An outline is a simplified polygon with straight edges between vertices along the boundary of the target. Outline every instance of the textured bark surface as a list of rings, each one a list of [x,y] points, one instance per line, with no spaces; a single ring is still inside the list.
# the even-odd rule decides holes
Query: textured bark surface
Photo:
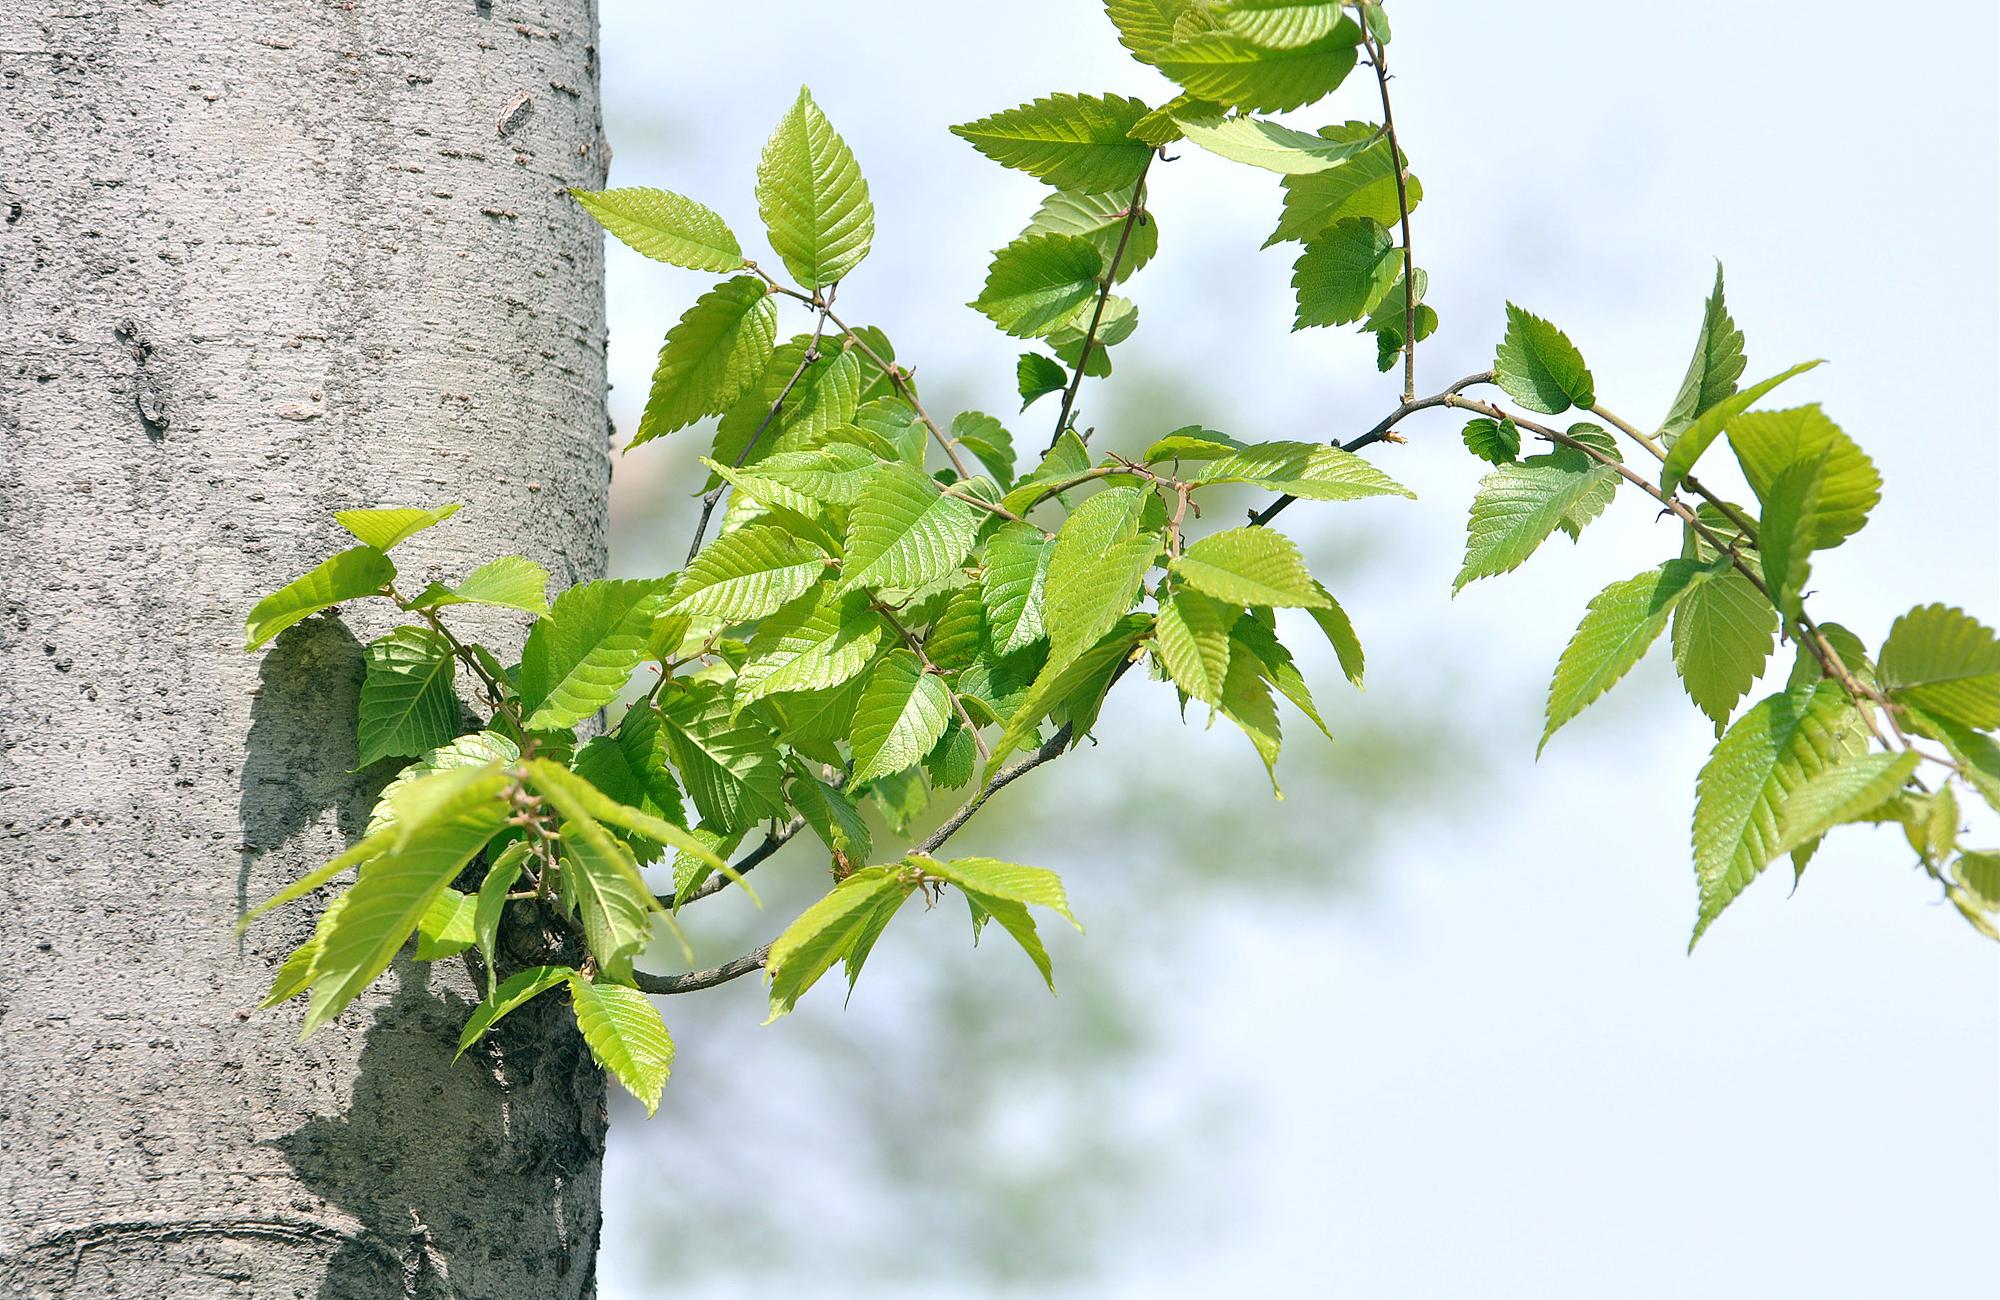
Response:
[[[387,627],[360,608],[293,627],[260,659],[240,651],[247,606],[345,544],[330,515],[341,506],[465,501],[460,517],[397,549],[411,588],[509,551],[544,561],[561,585],[602,572],[608,471],[600,236],[561,190],[603,182],[593,0],[4,0],[0,24],[0,765],[0,1293],[36,1296],[249,1297],[572,1297],[593,1292],[604,1093],[554,998],[482,1060],[449,1061],[474,984],[450,962],[426,976],[404,960],[336,1024],[298,1044],[299,1005],[250,1015],[280,958],[310,931],[312,907],[291,908],[234,940],[232,918],[355,836],[389,764],[351,775],[361,644]],[[468,630],[518,645],[518,621],[469,619]]]

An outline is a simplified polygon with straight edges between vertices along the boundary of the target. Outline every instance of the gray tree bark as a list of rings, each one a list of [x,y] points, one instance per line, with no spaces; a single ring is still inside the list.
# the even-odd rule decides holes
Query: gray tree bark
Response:
[[[312,907],[295,907],[233,939],[232,918],[354,837],[386,772],[352,773],[360,644],[387,627],[360,608],[293,627],[261,660],[240,652],[247,607],[344,545],[330,512],[348,506],[465,501],[461,516],[397,549],[411,587],[511,551],[542,560],[563,584],[602,573],[608,468],[600,235],[562,191],[603,181],[593,0],[7,0],[0,7],[0,746],[0,1294],[83,1297],[577,1297],[593,1293],[604,1092],[560,1006],[529,1016],[483,1061],[450,1062],[457,1030],[477,991],[463,970],[398,963],[374,993],[303,1045],[298,1006],[250,1015],[284,953],[310,933]],[[512,647],[522,629],[499,618],[468,629]]]

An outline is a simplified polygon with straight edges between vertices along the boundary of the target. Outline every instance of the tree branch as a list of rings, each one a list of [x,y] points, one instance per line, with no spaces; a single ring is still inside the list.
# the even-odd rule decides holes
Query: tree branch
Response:
[[[1483,371],[1462,378],[1438,393],[1421,399],[1406,399],[1393,411],[1365,433],[1348,442],[1331,444],[1344,451],[1356,452],[1377,442],[1394,439],[1394,427],[1411,414],[1430,409],[1452,405],[1456,396],[1466,388],[1492,382],[1495,372]],[[1298,498],[1285,493],[1263,510],[1250,513],[1250,523],[1255,526],[1263,526]]]

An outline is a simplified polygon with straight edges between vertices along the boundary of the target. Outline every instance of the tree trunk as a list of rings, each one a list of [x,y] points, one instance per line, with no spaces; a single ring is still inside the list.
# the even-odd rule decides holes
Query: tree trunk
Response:
[[[311,931],[311,907],[294,907],[234,939],[233,917],[354,838],[386,771],[351,774],[361,644],[389,625],[360,607],[295,626],[260,660],[240,652],[248,606],[344,545],[330,512],[347,506],[466,502],[461,516],[397,548],[410,587],[512,551],[544,561],[562,584],[602,573],[608,469],[600,236],[563,190],[603,182],[594,0],[5,0],[0,9],[0,642],[0,1053],[0,1292],[36,1296],[569,1298],[593,1294],[604,1117],[602,1084],[553,999],[482,1061],[450,1059],[476,987],[454,964],[399,965],[334,1025],[299,1044],[300,1004],[251,1015],[280,959]],[[517,647],[518,619],[467,620],[469,631]]]

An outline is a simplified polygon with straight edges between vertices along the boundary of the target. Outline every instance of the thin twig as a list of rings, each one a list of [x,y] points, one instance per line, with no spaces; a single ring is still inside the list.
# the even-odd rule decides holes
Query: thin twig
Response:
[[[1029,522],[1022,515],[1018,514],[999,503],[992,502],[965,491],[959,490],[956,485],[938,484],[941,494],[977,507],[1009,521],[1025,523]],[[1051,539],[1056,535],[1048,529],[1039,529],[1045,537]]]
[[[1099,287],[1096,301],[1075,367],[1063,399],[1049,447],[1052,451],[1068,426],[1108,299],[1126,250],[1132,230],[1145,216],[1143,201],[1146,176],[1155,155],[1150,152],[1134,185],[1117,244]]]
[[[1438,393],[1421,399],[1406,399],[1393,411],[1365,433],[1345,443],[1335,442],[1334,447],[1352,453],[1381,441],[1395,439],[1394,427],[1410,415],[1425,410],[1450,405],[1457,394],[1469,387],[1491,382],[1495,376],[1493,371],[1483,371],[1462,378]],[[1250,523],[1254,526],[1263,526],[1298,498],[1285,493],[1263,510],[1250,513]]]
[[[1370,35],[1364,4],[1356,3],[1355,8],[1363,39],[1377,78],[1386,134],[1394,168],[1404,256],[1405,311],[1403,400],[1407,403],[1415,400],[1416,384],[1414,365],[1417,307],[1410,211],[1407,189],[1408,172],[1393,119],[1389,89],[1390,78],[1384,47]]]
[[[752,951],[714,968],[672,976],[665,976],[634,970],[633,977],[635,986],[645,993],[657,995],[672,995],[698,991],[728,982],[761,969],[768,959],[772,944],[767,943]]]

